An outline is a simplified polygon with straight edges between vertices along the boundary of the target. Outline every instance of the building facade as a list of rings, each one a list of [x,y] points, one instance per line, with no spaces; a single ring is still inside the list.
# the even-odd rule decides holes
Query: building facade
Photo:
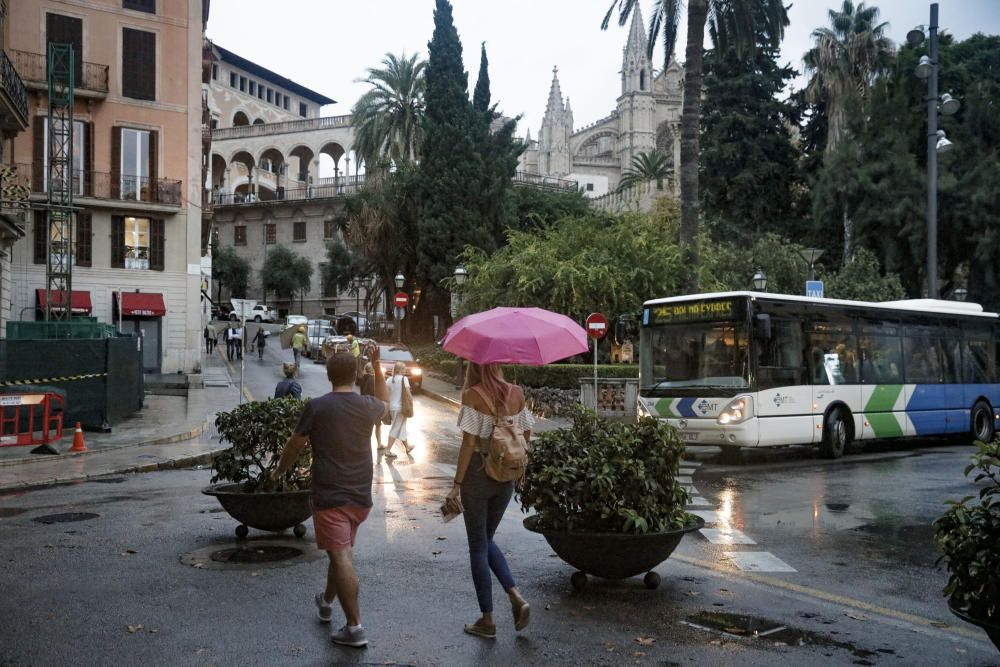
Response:
[[[573,114],[568,96],[564,99],[555,67],[543,121],[536,140],[527,135],[528,149],[522,154],[519,170],[576,181],[588,197],[599,197],[615,190],[624,172],[629,169],[633,156],[658,149],[673,160],[675,173],[679,173],[680,157],[680,119],[682,104],[683,69],[673,60],[664,71],[655,72],[648,57],[645,27],[637,4],[634,10],[622,61],[621,92],[614,110],[608,116],[575,130]],[[672,185],[676,192],[676,181]]]
[[[75,90],[72,123],[74,223],[72,294],[68,300],[74,313],[87,314],[143,336],[144,369],[149,372],[192,372],[200,368],[200,308],[202,237],[200,206],[202,202],[202,43],[209,0],[19,0],[10,5],[11,35],[9,54],[29,91],[29,130],[14,139],[10,158],[28,187],[35,210],[27,225],[27,239],[15,246],[12,273],[12,312],[19,320],[43,317],[49,230],[45,210],[49,136],[55,124],[48,122],[46,55],[48,43],[72,44],[75,56]]]

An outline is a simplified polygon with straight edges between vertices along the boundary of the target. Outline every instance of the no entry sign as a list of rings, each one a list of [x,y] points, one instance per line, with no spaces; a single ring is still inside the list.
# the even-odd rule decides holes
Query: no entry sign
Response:
[[[409,300],[408,295],[404,292],[397,292],[394,297],[394,303],[396,307],[401,308],[406,308],[408,304]]]
[[[587,335],[593,339],[598,340],[603,339],[606,335],[608,331],[608,320],[602,313],[591,313],[586,320],[586,329]]]

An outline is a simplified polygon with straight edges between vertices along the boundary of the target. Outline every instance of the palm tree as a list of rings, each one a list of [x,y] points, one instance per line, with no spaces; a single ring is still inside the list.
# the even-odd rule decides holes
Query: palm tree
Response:
[[[879,9],[861,2],[856,5],[850,0],[844,0],[840,10],[828,10],[831,27],[818,28],[811,33],[816,45],[804,55],[805,71],[811,77],[806,89],[807,100],[825,105],[828,127],[824,158],[829,157],[848,136],[847,109],[853,103],[864,103],[876,78],[888,68],[894,51],[892,42],[885,36],[886,22],[879,23]],[[842,211],[842,222],[844,235],[843,260],[845,264],[851,261],[854,253],[853,224],[845,201]],[[863,109],[858,118],[863,123],[864,114]]]
[[[680,167],[681,215],[679,239],[685,263],[690,267],[686,287],[689,293],[697,291],[699,256],[697,242],[699,227],[699,183],[698,166],[704,33],[707,22],[713,42],[721,48],[732,42],[741,53],[754,49],[759,36],[763,36],[771,46],[778,47],[788,20],[783,0],[687,0],[687,24],[685,74],[681,123]],[[668,65],[675,47],[682,0],[656,0],[649,28],[648,49],[652,59],[656,39],[663,37],[664,68]],[[619,11],[619,24],[624,27],[639,0],[613,0],[602,23],[602,29],[606,29],[616,7]]]
[[[827,112],[828,128],[826,152],[831,153],[846,133],[847,106],[850,100],[866,98],[877,76],[888,68],[894,51],[892,42],[884,35],[888,22],[878,23],[879,9],[861,2],[856,5],[850,0],[844,0],[840,11],[832,10],[828,12],[831,27],[818,28],[811,33],[816,45],[803,56],[807,75],[812,76],[805,91],[810,102],[824,102]]]
[[[618,185],[617,192],[621,192],[637,185],[656,180],[657,190],[662,190],[664,180],[672,176],[673,171],[672,166],[666,155],[658,151],[651,151],[638,154],[632,158],[630,167],[623,175]]]
[[[359,98],[352,109],[353,123],[356,135],[355,149],[364,161],[370,165],[382,161],[414,161],[417,157],[417,147],[421,145],[422,119],[424,110],[425,72],[426,62],[415,55],[408,57],[404,54],[399,56],[389,53],[383,59],[381,68],[368,68],[366,77],[356,81],[370,84],[371,88]]]

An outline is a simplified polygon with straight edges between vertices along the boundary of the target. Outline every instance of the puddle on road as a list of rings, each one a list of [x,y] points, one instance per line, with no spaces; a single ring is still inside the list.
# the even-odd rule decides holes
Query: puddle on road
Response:
[[[65,523],[91,520],[99,517],[100,515],[95,513],[79,512],[63,513],[46,515],[32,519],[33,521],[48,525],[58,523]]]
[[[236,563],[240,564],[257,563],[274,563],[293,559],[302,556],[304,552],[300,549],[294,547],[270,545],[259,545],[261,546],[244,547],[244,546],[229,548],[213,552],[210,556],[211,560],[222,563]]]
[[[23,513],[29,511],[29,508],[17,507],[4,507],[0,506],[0,519],[9,518]]]
[[[859,648],[847,642],[836,640],[828,636],[788,626],[766,618],[711,611],[704,611],[686,618],[687,625],[711,631],[717,631],[732,637],[760,640],[780,646],[809,646],[821,648],[835,648],[847,651],[860,660],[856,664],[874,664],[865,660],[878,653]]]

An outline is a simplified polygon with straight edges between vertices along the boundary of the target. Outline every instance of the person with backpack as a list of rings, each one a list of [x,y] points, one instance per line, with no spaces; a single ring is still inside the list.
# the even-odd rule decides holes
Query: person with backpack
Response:
[[[530,606],[519,593],[503,553],[494,541],[494,535],[513,494],[515,481],[523,475],[527,465],[528,443],[534,418],[526,406],[523,389],[505,381],[499,365],[470,363],[457,424],[463,434],[453,487],[446,497],[445,508],[448,513],[463,512],[468,539],[472,577],[482,617],[463,628],[466,633],[489,639],[497,637],[493,613],[491,569],[509,596],[516,631],[520,631],[529,624]]]
[[[407,403],[412,407],[412,395],[409,381],[405,374],[405,364],[399,360],[394,364],[391,377],[387,380],[391,420],[391,424],[385,449],[379,448],[378,452],[383,454],[386,461],[392,461],[398,457],[390,451],[396,442],[400,442],[408,456],[415,446],[407,443],[407,419],[412,416],[405,408]]]

